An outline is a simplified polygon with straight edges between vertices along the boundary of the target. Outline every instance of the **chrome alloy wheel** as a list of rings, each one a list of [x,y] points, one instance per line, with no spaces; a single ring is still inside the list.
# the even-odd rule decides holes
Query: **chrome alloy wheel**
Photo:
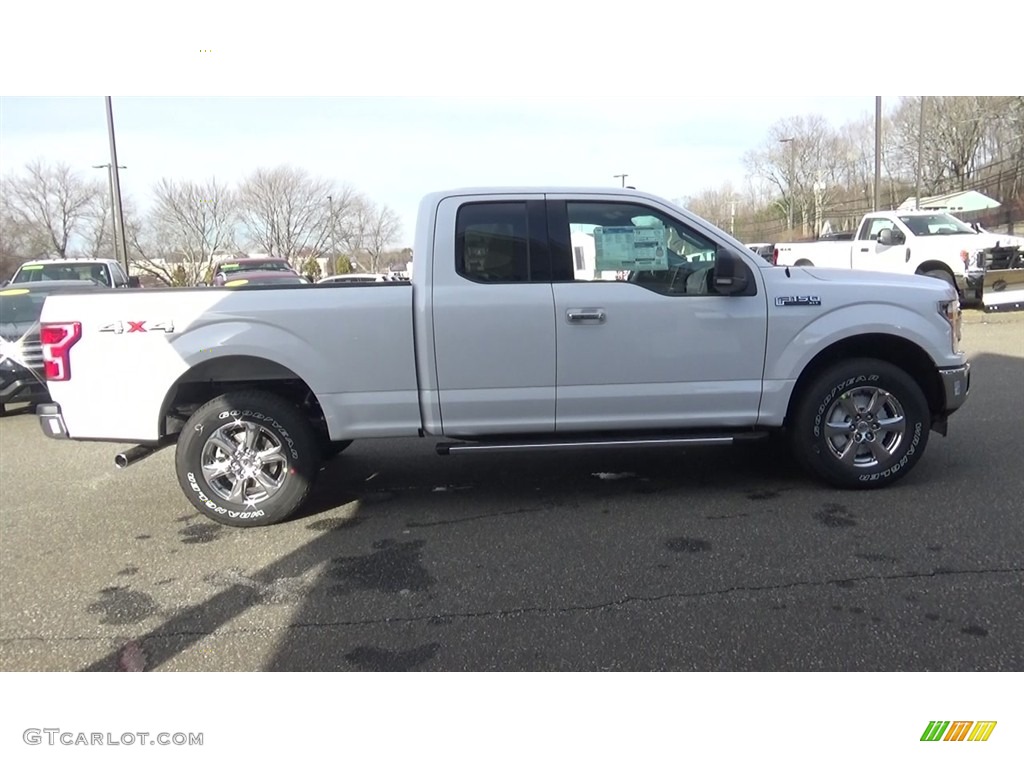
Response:
[[[837,400],[827,414],[823,433],[827,444],[834,457],[845,464],[859,468],[869,468],[890,460],[903,442],[907,424],[903,406],[894,395],[878,387],[866,386],[847,391]]]
[[[257,424],[239,418],[218,428],[205,441],[201,455],[201,465],[203,476],[210,489],[225,501],[252,506],[272,498],[281,488],[289,472],[289,466],[282,443],[272,432]]]

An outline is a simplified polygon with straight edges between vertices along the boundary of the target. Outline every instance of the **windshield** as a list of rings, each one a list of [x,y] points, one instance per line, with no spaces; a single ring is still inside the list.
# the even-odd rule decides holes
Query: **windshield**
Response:
[[[218,271],[224,274],[231,274],[243,271],[274,271],[293,272],[292,268],[285,262],[281,261],[243,261],[227,263],[219,266]]]
[[[914,235],[919,236],[962,234],[976,234],[973,229],[951,215],[943,213],[925,215],[905,216],[899,216],[900,221],[911,230]]]
[[[267,277],[242,278],[234,279],[224,284],[227,287],[240,287],[248,285],[309,285],[308,281],[300,276],[279,278],[279,277]]]
[[[98,264],[63,262],[58,261],[50,264],[37,264],[23,265],[11,283],[32,283],[55,280],[72,280],[92,282],[109,287],[111,286],[109,274],[104,265]]]

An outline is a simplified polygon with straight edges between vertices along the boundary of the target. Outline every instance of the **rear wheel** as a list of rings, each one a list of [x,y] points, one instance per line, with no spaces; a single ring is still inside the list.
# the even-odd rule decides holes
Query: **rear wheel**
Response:
[[[805,469],[833,486],[844,488],[878,488],[893,482],[908,473],[920,458],[927,444],[930,426],[930,411],[921,387],[903,370],[885,361],[863,358],[837,364],[820,373],[796,403],[790,433],[793,452]]]
[[[256,390],[224,394],[201,406],[186,423],[179,437],[176,452],[176,471],[180,485],[193,506],[215,522],[235,527],[254,527],[274,524],[291,516],[307,498],[319,468],[320,456],[315,434],[307,418],[298,407],[276,395]]]

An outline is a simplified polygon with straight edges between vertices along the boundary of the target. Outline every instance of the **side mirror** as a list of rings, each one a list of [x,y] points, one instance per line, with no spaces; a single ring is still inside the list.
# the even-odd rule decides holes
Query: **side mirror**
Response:
[[[891,246],[895,244],[895,240],[893,234],[893,230],[890,228],[885,228],[880,231],[878,237],[878,244],[885,246]]]
[[[129,276],[128,279],[128,284],[127,284],[129,288],[140,288],[141,286],[140,279],[136,276]]]
[[[715,288],[720,294],[729,295],[735,295],[743,293],[748,287],[750,276],[744,261],[729,250],[722,250],[717,254],[713,274],[713,283]]]

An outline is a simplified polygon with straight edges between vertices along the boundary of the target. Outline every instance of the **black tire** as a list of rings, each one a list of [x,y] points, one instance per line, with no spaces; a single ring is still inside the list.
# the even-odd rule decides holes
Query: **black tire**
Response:
[[[306,417],[297,406],[274,394],[254,390],[224,394],[202,405],[185,424],[177,442],[175,465],[179,483],[192,505],[211,520],[233,527],[257,527],[271,525],[287,519],[301,507],[311,490],[320,465],[320,457],[316,436]],[[254,436],[249,455],[228,455],[230,443],[236,443],[236,450],[243,447],[241,442],[248,435]],[[229,486],[239,489],[242,497],[235,500],[228,498]],[[255,463],[258,452],[272,457],[262,465]],[[217,471],[204,475],[204,460],[208,467],[221,464]],[[245,475],[245,462],[252,474]]]
[[[798,259],[794,266],[801,267],[812,267],[814,266],[812,262],[806,259]]]
[[[926,276],[943,280],[948,284],[955,289],[957,288],[955,280],[951,273],[943,269],[935,269],[920,273]]]
[[[918,461],[926,448],[930,427],[930,410],[920,386],[903,370],[887,362],[869,358],[860,358],[836,364],[820,373],[800,395],[800,401],[795,403],[789,437],[794,455],[807,471],[833,486],[841,488],[866,489],[883,487],[906,475]],[[874,392],[881,396],[875,403],[874,414],[860,409],[870,405],[870,397]],[[845,425],[842,431],[824,429],[829,423]],[[902,413],[902,423],[895,421]]]

